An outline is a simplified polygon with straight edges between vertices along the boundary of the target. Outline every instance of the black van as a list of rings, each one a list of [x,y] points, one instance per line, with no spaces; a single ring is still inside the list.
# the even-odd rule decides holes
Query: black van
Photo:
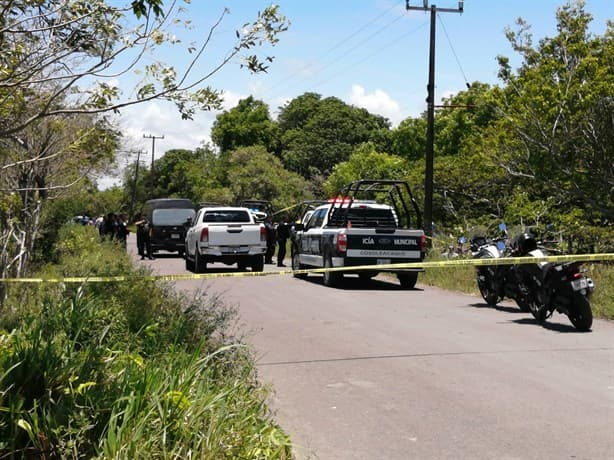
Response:
[[[149,199],[144,205],[142,211],[144,215],[150,224],[152,230],[151,235],[151,249],[154,254],[157,250],[177,251],[182,257],[185,250],[185,238],[186,230],[195,214],[195,205],[190,199],[176,198]]]

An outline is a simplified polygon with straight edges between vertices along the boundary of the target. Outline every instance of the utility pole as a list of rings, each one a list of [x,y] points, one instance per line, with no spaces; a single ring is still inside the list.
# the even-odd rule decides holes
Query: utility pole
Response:
[[[434,4],[429,7],[428,0],[423,0],[423,6],[410,6],[410,0],[406,0],[406,10],[430,11],[430,35],[429,66],[427,106],[427,122],[425,166],[425,191],[424,214],[424,230],[427,236],[432,236],[433,230],[433,198],[434,154],[434,121],[435,99],[435,48],[436,26],[436,16],[437,12],[446,12],[463,13],[464,0],[458,0],[458,8],[437,8]]]
[[[164,135],[160,136],[150,135],[152,134],[148,135],[143,134],[143,138],[148,138],[152,139],[152,147],[151,168],[151,192],[152,194],[154,189],[155,183],[154,159],[155,153],[155,143],[156,139],[164,139]]]
[[[130,210],[130,214],[129,218],[131,219],[134,218],[134,206],[136,198],[136,193],[138,180],[138,176],[140,161],[140,155],[142,152],[142,150],[137,150],[137,158],[135,166],[134,182],[133,187],[131,199]]]

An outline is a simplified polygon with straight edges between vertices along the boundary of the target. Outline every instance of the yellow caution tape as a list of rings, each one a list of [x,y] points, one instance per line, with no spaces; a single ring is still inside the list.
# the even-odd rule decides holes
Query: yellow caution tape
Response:
[[[442,268],[462,266],[514,265],[525,264],[532,264],[544,262],[597,262],[614,260],[614,253],[603,253],[599,254],[586,254],[534,257],[523,257],[488,259],[463,259],[390,264],[366,265],[294,270],[290,269],[264,272],[234,272],[194,274],[190,273],[171,275],[132,275],[110,276],[70,277],[29,278],[0,278],[0,282],[11,283],[91,283],[137,281],[182,281],[200,279],[270,276],[277,275],[312,274],[328,272],[363,271],[386,271],[405,270],[420,271],[431,268]]]
[[[281,209],[271,214],[274,216],[283,213],[285,213],[284,212],[297,207],[301,205],[303,203],[298,203],[282,209]]]

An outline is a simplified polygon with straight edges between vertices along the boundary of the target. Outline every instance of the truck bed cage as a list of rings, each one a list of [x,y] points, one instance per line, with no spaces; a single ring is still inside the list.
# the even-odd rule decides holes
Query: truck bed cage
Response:
[[[199,209],[207,207],[222,207],[227,206],[223,204],[218,202],[214,202],[202,201],[204,202],[199,202],[198,206],[198,210]]]
[[[344,186],[332,203],[328,217],[329,225],[339,227],[347,227],[350,221],[353,225],[381,227],[392,227],[411,228],[413,223],[414,228],[422,228],[422,218],[420,210],[407,182],[399,180],[359,180]],[[375,198],[378,203],[384,203],[392,206],[396,215],[397,222],[392,222],[390,217],[374,215],[371,219],[367,218],[364,222],[360,222],[360,215],[352,216],[352,205],[361,200],[371,200]]]
[[[262,212],[266,212],[267,216],[273,216],[274,212],[271,202],[267,200],[251,199],[244,199],[239,204],[240,207],[245,207],[249,209],[255,209]]]

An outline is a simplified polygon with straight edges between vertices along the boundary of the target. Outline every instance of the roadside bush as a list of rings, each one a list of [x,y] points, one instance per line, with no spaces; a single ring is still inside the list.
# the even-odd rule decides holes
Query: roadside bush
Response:
[[[266,391],[258,385],[250,352],[228,333],[237,313],[220,300],[202,293],[189,300],[175,293],[169,286],[144,279],[149,273],[142,269],[134,271],[124,250],[112,243],[100,243],[92,228],[73,225],[59,231],[60,241],[56,244],[59,264],[43,267],[42,277],[73,276],[136,275],[136,280],[122,283],[87,283],[83,285],[45,283],[25,289],[33,295],[7,299],[13,311],[9,322],[0,316],[0,458],[195,458],[212,459],[291,458],[289,438],[273,421],[265,402]]]

